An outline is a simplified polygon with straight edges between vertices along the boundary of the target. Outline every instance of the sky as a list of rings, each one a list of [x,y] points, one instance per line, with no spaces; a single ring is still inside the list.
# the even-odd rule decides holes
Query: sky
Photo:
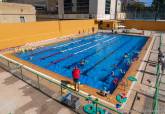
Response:
[[[145,2],[147,6],[152,4],[152,1],[154,0],[140,0],[141,2]]]

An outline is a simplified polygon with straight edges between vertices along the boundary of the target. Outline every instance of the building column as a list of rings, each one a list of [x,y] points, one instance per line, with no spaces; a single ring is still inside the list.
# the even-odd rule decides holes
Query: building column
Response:
[[[89,12],[90,16],[94,17],[92,18],[97,18],[98,6],[99,8],[98,4],[98,0],[89,0]]]
[[[77,0],[72,0],[73,5],[72,10],[73,12],[77,12]]]
[[[59,19],[63,19],[64,17],[64,0],[58,0],[58,13]]]

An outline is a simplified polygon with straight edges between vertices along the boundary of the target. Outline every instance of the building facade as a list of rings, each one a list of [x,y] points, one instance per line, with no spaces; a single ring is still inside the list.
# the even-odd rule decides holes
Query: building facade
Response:
[[[10,3],[14,3],[27,4],[33,5],[36,9],[37,13],[46,13],[47,9],[47,5],[46,0],[5,0],[4,2]]]
[[[7,2],[22,3],[34,5],[37,11],[37,15],[41,15],[37,17],[41,17],[51,18],[64,19],[81,19],[94,18],[98,20],[103,20],[116,19],[122,16],[117,16],[122,13],[122,15],[123,15],[121,7],[122,7],[122,2],[120,2],[124,0],[6,0]]]
[[[20,23],[31,22],[35,22],[36,20],[36,11],[34,7],[35,6],[22,4],[10,3],[0,3],[0,23]]]
[[[84,18],[95,18],[99,20],[103,20],[116,19],[117,17],[117,13],[121,13],[121,0],[58,0],[58,14],[60,19],[67,19]]]

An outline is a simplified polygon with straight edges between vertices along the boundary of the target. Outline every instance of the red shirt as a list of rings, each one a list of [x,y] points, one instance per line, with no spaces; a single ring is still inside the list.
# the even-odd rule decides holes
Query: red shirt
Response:
[[[76,68],[78,69],[74,69],[72,72],[72,75],[74,79],[79,79],[80,77],[80,69]]]

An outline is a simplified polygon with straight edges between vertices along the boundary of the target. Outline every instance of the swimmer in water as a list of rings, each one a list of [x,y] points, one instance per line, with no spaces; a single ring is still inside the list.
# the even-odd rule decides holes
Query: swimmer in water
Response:
[[[84,60],[80,61],[80,66],[84,66],[87,62],[87,61],[83,59]]]
[[[116,64],[114,64],[114,68],[118,68],[118,65]]]
[[[31,56],[30,59],[31,60],[34,58]]]
[[[128,67],[131,63],[131,60],[128,60],[127,63]]]
[[[128,53],[125,53],[124,56],[124,58],[128,58]]]
[[[115,75],[114,71],[111,72],[112,77],[116,76]]]
[[[125,71],[122,69],[120,69],[120,73],[123,74],[125,74]]]

